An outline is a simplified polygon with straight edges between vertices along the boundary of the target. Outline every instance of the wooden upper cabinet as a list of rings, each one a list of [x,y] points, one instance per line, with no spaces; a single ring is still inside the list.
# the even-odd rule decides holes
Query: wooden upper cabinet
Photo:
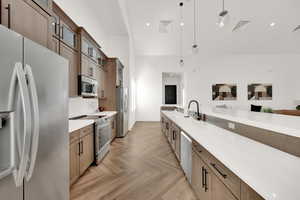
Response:
[[[28,2],[33,2],[35,3],[40,7],[46,12],[50,15],[52,14],[52,5],[53,1],[51,0],[25,0]]]
[[[58,54],[60,53],[60,44],[59,40],[55,37],[52,37],[51,44],[50,45],[50,49]]]
[[[106,75],[106,71],[101,68],[99,68],[99,79],[98,92],[99,98],[102,99],[106,98],[105,83]]]
[[[81,54],[81,75],[83,75],[96,80],[98,79],[97,76],[98,78],[97,68],[98,68],[95,63],[84,54]]]
[[[56,50],[58,44],[59,51],[58,49],[59,54],[65,58],[69,61],[69,96],[72,97],[78,96],[78,86],[79,64],[78,42],[78,38],[77,31],[78,27],[58,5],[53,1],[53,13],[51,17],[51,28],[52,46],[52,50]],[[42,0],[40,1],[46,1]]]
[[[69,96],[71,97],[78,96],[78,51],[75,50],[71,48],[63,43],[61,43],[60,46],[60,55],[67,59],[69,62]]]
[[[32,1],[20,0],[1,0],[1,24],[15,31],[33,41],[38,43],[43,46],[51,48],[51,19],[49,15],[40,8],[37,4]]]

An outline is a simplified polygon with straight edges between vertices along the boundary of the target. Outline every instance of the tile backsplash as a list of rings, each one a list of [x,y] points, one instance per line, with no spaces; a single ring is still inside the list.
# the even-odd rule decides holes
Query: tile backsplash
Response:
[[[77,97],[73,98],[69,98],[69,118],[72,117],[93,113],[97,111],[98,109],[98,99],[92,98],[88,98]]]

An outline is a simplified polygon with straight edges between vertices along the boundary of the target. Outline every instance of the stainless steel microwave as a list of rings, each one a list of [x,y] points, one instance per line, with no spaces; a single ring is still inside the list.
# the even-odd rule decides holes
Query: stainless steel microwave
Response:
[[[79,87],[80,95],[84,97],[97,97],[98,95],[98,82],[95,80],[81,75],[79,79]]]

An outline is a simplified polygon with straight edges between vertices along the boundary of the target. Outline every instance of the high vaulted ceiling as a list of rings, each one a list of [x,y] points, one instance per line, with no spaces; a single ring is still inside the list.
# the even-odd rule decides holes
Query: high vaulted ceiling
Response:
[[[225,0],[225,6],[230,15],[230,24],[222,29],[218,28],[216,24],[218,14],[222,8],[222,0],[196,0],[199,4],[199,24],[198,43],[200,48],[199,52],[204,53],[300,53],[300,31],[296,32],[291,31],[300,24],[300,0]],[[178,0],[127,0],[128,16],[132,31],[137,54],[150,55],[178,55],[180,51],[179,35],[180,13]],[[184,54],[192,54],[193,32],[193,4],[194,0],[182,0],[184,3]],[[162,20],[172,20],[168,33],[159,33],[159,22]],[[252,22],[237,32],[232,32],[233,27],[241,20],[249,20]],[[276,26],[269,26],[273,21]],[[150,26],[145,25],[150,22]]]
[[[76,23],[80,26],[84,26],[91,35],[98,41],[100,45],[103,45],[105,37],[109,36],[124,35],[128,35],[127,29],[125,25],[121,10],[118,0],[87,0],[89,1],[83,0],[54,0],[74,21]]]

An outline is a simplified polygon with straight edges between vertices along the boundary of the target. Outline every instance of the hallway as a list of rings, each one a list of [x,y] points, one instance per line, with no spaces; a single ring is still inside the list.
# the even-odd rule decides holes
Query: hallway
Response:
[[[159,123],[145,122],[137,122],[132,130],[126,138],[122,139],[116,139],[112,144],[111,151],[106,157],[101,165],[90,167],[84,175],[71,187],[71,200],[196,200],[194,194],[186,180],[173,153],[161,131]]]

